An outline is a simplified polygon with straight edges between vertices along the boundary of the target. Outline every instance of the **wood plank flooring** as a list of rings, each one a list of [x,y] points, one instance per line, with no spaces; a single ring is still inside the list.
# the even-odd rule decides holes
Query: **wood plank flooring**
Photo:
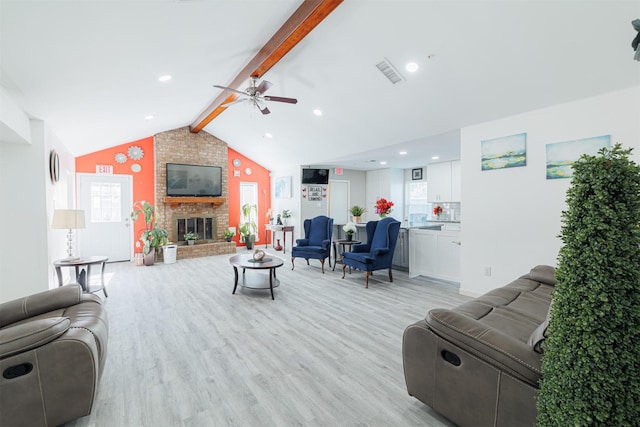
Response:
[[[341,266],[321,272],[319,262],[297,259],[294,272],[288,254],[269,252],[284,259],[286,264],[276,271],[282,285],[275,289],[275,302],[267,291],[240,289],[233,296],[233,270],[226,255],[183,260],[173,264],[137,267],[130,263],[107,264],[105,274],[109,295],[105,302],[110,324],[108,355],[92,414],[67,424],[71,426],[448,426],[453,425],[407,393],[404,380],[401,343],[404,329],[435,307],[452,307],[468,300],[453,286],[408,278],[406,273],[394,271],[394,283],[389,283],[386,271],[375,272],[366,290],[364,273],[356,271],[342,279]],[[267,274],[248,270],[246,274]]]

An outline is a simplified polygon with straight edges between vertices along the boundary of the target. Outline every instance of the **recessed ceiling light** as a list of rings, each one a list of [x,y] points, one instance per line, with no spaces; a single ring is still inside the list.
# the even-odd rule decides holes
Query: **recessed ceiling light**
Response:
[[[155,118],[154,115],[148,115],[144,117],[146,121],[147,120],[151,120]]]
[[[265,137],[270,139],[274,137],[273,136],[272,134],[267,132],[267,133],[264,134],[264,138]]]
[[[385,161],[381,161],[380,163],[381,165],[385,165],[388,163]]]
[[[437,160],[441,157],[437,156],[432,156],[431,160],[432,159],[433,160]]]
[[[406,155],[407,153],[407,151],[401,151],[400,150],[399,155]]]
[[[157,79],[161,82],[166,82],[172,79],[172,76],[170,75],[164,75],[160,77]]]
[[[419,67],[417,63],[413,62],[408,62],[405,67],[408,72],[412,72],[412,73],[418,70]]]
[[[323,113],[322,110],[318,109],[314,109],[313,112],[316,116],[322,116]]]

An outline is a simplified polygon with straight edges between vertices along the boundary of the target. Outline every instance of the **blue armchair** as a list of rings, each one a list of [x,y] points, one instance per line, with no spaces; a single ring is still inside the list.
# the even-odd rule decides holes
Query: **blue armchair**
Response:
[[[294,259],[298,257],[306,259],[309,266],[309,259],[319,259],[322,265],[322,272],[324,275],[324,263],[326,258],[329,257],[329,267],[331,267],[331,260],[330,256],[333,226],[333,219],[326,216],[318,216],[311,219],[305,219],[304,224],[304,228],[305,238],[296,240],[296,246],[292,248],[292,271],[294,268]]]
[[[345,269],[347,266],[364,271],[366,280],[366,288],[368,288],[368,281],[372,271],[388,268],[389,281],[393,282],[391,266],[400,226],[400,222],[391,217],[387,217],[377,221],[371,221],[366,224],[367,243],[353,245],[352,251],[343,253],[343,279],[345,276]]]

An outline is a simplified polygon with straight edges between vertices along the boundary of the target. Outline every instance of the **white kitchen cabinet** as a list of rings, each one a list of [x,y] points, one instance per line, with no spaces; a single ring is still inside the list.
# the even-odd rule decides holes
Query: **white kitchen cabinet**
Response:
[[[403,207],[404,209],[403,194],[404,174],[402,169],[381,169],[379,170],[367,171],[366,178],[366,187],[365,191],[366,197],[366,204],[367,213],[365,217],[367,221],[378,220],[379,216],[375,212],[375,201],[382,197],[394,203],[394,205],[391,216],[399,221],[403,221]]]
[[[427,167],[427,188],[428,186],[427,197],[429,202],[459,202],[461,198],[460,161],[454,161],[452,162],[446,162],[430,164]]]
[[[445,231],[414,229],[409,229],[409,277],[424,276],[447,281],[460,282],[460,231]]]

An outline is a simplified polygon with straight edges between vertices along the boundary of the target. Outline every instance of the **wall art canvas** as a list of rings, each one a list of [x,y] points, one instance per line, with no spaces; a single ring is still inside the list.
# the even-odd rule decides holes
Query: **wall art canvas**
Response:
[[[571,178],[573,174],[572,164],[580,158],[583,154],[596,155],[601,148],[606,147],[610,147],[610,135],[602,135],[604,136],[593,137],[576,140],[547,144],[546,149],[547,160],[546,161],[546,179],[553,179]]]
[[[281,199],[292,198],[292,179],[291,175],[286,177],[277,177],[274,184],[275,188],[275,199]]]
[[[526,133],[512,135],[488,140],[481,141],[482,171],[515,167],[526,166]]]

